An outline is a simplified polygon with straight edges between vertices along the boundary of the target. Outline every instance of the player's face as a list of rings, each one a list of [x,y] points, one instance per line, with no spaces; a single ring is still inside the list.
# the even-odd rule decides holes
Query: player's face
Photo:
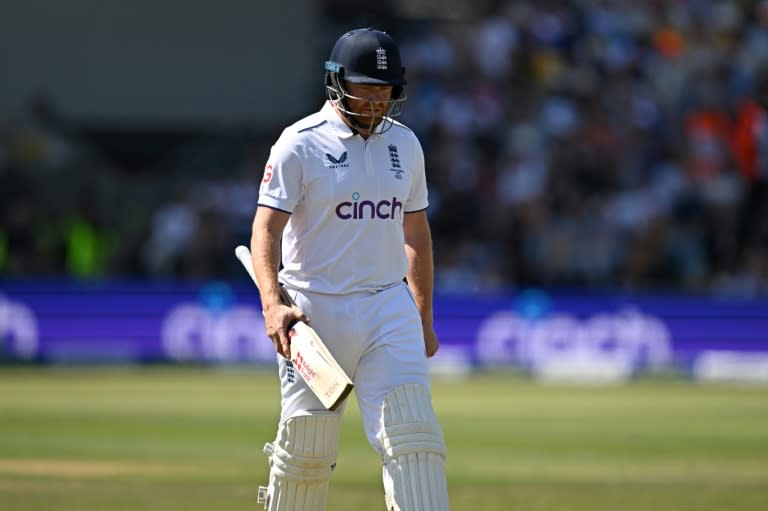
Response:
[[[392,98],[393,86],[366,85],[356,84],[345,82],[344,86],[348,95],[346,99],[347,108],[353,113],[358,114],[359,118],[360,124],[368,124],[371,120],[370,132],[380,123],[383,117],[387,113],[389,106],[389,102]]]

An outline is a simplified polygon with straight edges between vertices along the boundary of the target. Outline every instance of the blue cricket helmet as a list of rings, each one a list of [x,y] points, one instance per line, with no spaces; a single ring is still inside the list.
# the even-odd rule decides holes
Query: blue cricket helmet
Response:
[[[371,28],[362,28],[347,32],[338,39],[333,48],[329,59],[325,64],[326,71],[330,73],[336,73],[343,79],[355,84],[403,86],[407,83],[404,76],[405,70],[402,64],[399,49],[394,40],[387,33]]]
[[[330,58],[325,63],[325,83],[327,96],[339,109],[353,126],[370,132],[382,121],[381,133],[392,127],[392,119],[401,114],[401,105],[407,98],[405,91],[405,69],[402,64],[399,48],[392,38],[384,32],[373,28],[360,28],[345,33],[336,42],[331,52]],[[383,118],[370,114],[355,112],[348,107],[347,99],[358,99],[348,93],[344,86],[345,82],[362,85],[392,86],[392,95]]]

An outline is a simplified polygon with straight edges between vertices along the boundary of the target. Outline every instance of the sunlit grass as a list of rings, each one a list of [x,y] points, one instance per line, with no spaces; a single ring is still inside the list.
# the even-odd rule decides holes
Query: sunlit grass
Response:
[[[631,511],[649,510],[746,511],[768,509],[768,389],[759,387],[701,386],[685,381],[642,381],[619,387],[581,387],[547,386],[503,374],[456,381],[435,380],[434,402],[449,444],[448,475],[453,510]],[[256,488],[267,480],[267,463],[261,445],[273,437],[278,413],[278,387],[273,371],[152,368],[53,369],[0,367],[0,507],[3,511],[66,510],[256,510]],[[331,486],[328,510],[384,509],[379,460],[364,438],[355,402],[351,402],[344,417],[341,450]]]

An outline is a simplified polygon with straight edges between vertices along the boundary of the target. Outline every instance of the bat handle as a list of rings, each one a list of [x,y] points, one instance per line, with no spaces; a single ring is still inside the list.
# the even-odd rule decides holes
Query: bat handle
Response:
[[[280,294],[281,300],[285,305],[290,306],[294,306],[296,305],[295,301],[291,298],[286,289],[281,283],[280,286]]]
[[[258,287],[258,283],[253,269],[253,265],[251,255],[249,249],[243,245],[238,245],[235,250],[235,254],[237,258],[241,263],[252,279],[254,284]]]
[[[235,250],[235,254],[238,259],[251,277],[254,283],[258,287],[257,279],[254,272],[251,254],[248,248],[243,245],[238,245]],[[290,296],[284,286],[280,285],[280,296],[282,304],[289,306],[294,306],[296,305],[294,301]]]

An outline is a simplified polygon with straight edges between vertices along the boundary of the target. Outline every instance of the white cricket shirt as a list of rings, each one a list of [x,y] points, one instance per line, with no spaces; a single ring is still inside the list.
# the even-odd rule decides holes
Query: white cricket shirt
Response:
[[[415,133],[398,122],[388,131],[371,135],[365,140],[350,129],[327,101],[321,110],[286,128],[272,148],[260,188],[259,205],[292,213],[283,234],[280,280],[290,287],[321,293],[337,294],[384,289],[402,280],[407,271],[402,223],[405,213],[425,210],[428,204],[423,152]]]

